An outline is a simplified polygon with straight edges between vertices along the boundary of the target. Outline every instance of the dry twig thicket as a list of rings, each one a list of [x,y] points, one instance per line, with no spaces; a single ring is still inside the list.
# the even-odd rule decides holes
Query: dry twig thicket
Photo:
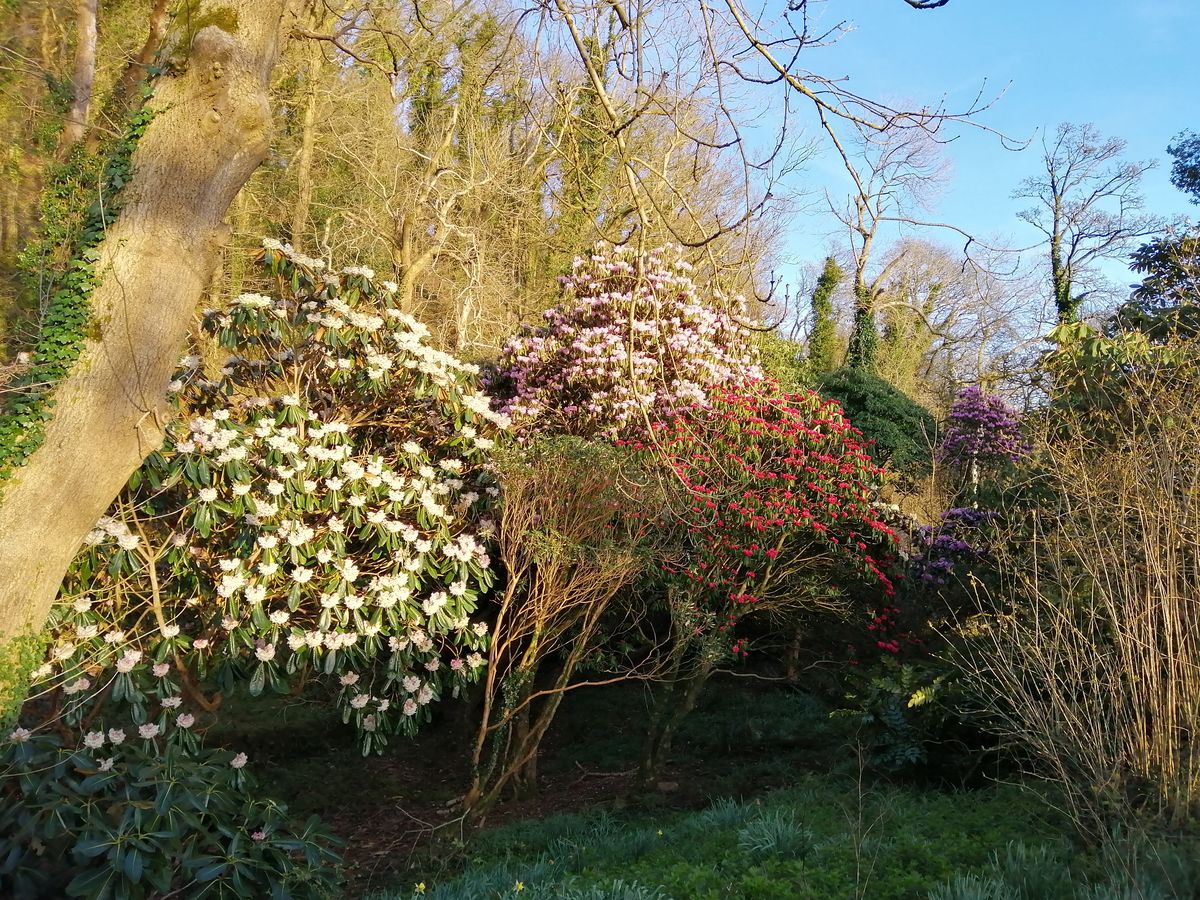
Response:
[[[1035,443],[1042,464],[1027,489],[1034,501],[1000,561],[1014,603],[979,630],[965,655],[970,677],[1002,732],[1033,757],[1039,769],[1064,789],[1070,811],[1086,830],[1099,835],[1112,820],[1155,819],[1179,826],[1195,816],[1200,799],[1200,635],[1200,369],[1193,352],[1190,359],[1154,360],[1126,374],[1122,402],[1106,408],[1052,408]]]

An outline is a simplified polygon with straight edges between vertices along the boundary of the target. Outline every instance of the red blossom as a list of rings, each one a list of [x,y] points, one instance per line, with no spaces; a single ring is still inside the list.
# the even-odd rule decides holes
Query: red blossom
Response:
[[[774,384],[762,381],[718,392],[708,406],[692,408],[670,422],[656,423],[655,432],[672,436],[647,452],[661,454],[689,491],[705,500],[688,502],[686,529],[695,542],[683,578],[698,607],[729,618],[731,624],[770,595],[780,571],[793,559],[815,560],[814,565],[837,565],[857,572],[891,596],[893,587],[869,549],[895,546],[895,534],[872,514],[870,501],[884,474],[864,452],[860,434],[843,419],[838,406],[811,393],[782,394]],[[751,562],[762,554],[785,565],[756,566]],[[716,510],[725,510],[728,518],[712,520]]]

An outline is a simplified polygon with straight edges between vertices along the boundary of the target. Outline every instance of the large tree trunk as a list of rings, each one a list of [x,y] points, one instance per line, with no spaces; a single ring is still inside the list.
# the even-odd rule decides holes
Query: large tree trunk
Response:
[[[97,0],[76,0],[76,43],[74,67],[72,81],[73,101],[60,137],[58,150],[60,156],[65,157],[75,145],[81,141],[86,131],[92,95],[95,72],[97,33]]]
[[[223,222],[230,203],[268,151],[271,120],[268,92],[270,76],[291,22],[296,0],[202,0],[194,2],[172,53],[173,73],[158,79],[151,104],[156,113],[133,156],[134,176],[122,193],[123,208],[100,247],[86,345],[78,362],[57,388],[44,442],[0,489],[0,664],[21,638],[38,632],[44,625],[63,576],[84,537],[147,455],[160,445],[167,415],[166,387],[227,229]]]

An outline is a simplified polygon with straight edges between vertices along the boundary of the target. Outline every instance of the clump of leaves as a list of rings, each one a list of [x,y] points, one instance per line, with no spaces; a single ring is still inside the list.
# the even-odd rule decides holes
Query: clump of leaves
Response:
[[[184,742],[109,734],[107,744],[76,749],[64,747],[57,735],[21,736],[0,750],[0,894],[19,900],[55,896],[90,898],[134,898],[169,895],[237,898],[250,896],[307,898],[332,897],[338,884],[336,842],[314,817],[303,824],[290,819],[285,806],[261,797],[241,755],[190,746]]]

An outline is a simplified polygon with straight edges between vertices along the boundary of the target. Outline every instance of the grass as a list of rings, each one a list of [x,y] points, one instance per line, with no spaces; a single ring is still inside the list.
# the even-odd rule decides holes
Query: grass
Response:
[[[860,795],[856,781],[805,775],[795,787],[746,802],[724,798],[699,811],[664,814],[592,812],[517,823],[482,834],[451,867],[416,873],[412,885],[370,895],[370,900],[609,900],[845,900],[1167,900],[1200,897],[1200,846],[1163,845],[1144,847],[1137,860],[1107,858],[1070,848],[1036,796],[1015,786],[930,794],[911,789],[875,789]]]

